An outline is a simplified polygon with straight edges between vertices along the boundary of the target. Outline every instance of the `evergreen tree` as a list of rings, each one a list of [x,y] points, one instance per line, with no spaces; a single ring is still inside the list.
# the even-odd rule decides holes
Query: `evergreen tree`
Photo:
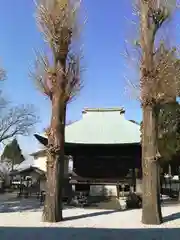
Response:
[[[5,146],[3,153],[1,156],[1,161],[3,162],[5,162],[12,167],[10,168],[13,169],[13,166],[17,164],[19,164],[23,161],[25,160],[23,155],[22,154],[21,149],[16,138],[11,141],[13,142],[11,142]]]
[[[179,153],[180,149],[180,106],[178,102],[173,102],[171,103],[167,103],[160,106],[158,117],[158,149],[162,163],[165,161],[169,161],[175,156]],[[141,121],[141,131],[142,133],[143,124]]]

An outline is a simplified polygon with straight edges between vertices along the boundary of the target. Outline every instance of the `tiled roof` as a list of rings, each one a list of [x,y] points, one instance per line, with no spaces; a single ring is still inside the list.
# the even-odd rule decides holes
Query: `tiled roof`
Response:
[[[66,143],[73,143],[94,144],[115,144],[136,143],[140,143],[140,126],[137,124],[125,119],[125,113],[124,109],[118,108],[109,108],[107,109],[84,109],[82,113],[82,119],[71,124],[66,126],[65,131],[65,139]]]
[[[131,122],[125,119],[124,113],[124,109],[93,109],[84,109],[82,119],[72,124],[67,126],[65,132],[65,141],[68,142],[83,143],[112,144],[135,143],[140,142],[140,128],[138,125]]]

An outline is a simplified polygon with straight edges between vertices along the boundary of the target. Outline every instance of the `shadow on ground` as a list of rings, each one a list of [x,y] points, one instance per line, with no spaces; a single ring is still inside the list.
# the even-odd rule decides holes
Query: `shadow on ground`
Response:
[[[21,199],[16,198],[12,199],[6,200],[0,203],[0,213],[16,212],[27,211],[36,211],[41,210],[42,204],[36,199]]]
[[[64,221],[68,221],[80,219],[84,218],[93,217],[99,216],[102,215],[106,215],[106,216],[113,213],[120,212],[116,210],[110,210],[112,211],[106,210],[108,211],[96,212],[85,214],[73,216],[68,217],[64,218]]]
[[[180,229],[106,229],[84,228],[57,228],[53,227],[39,228],[27,228],[5,227],[0,227],[0,239],[2,240],[13,239],[17,235],[19,240],[24,239],[29,240],[33,238],[36,239],[40,239],[47,240],[51,239],[55,240],[57,239],[72,240],[77,240],[75,239],[82,240],[99,240],[101,239],[106,240],[110,239],[117,240],[144,240],[144,239],[149,240],[167,240],[171,239],[175,240],[179,240],[180,233]]]
[[[33,211],[41,211],[43,206],[38,200],[34,199],[19,199],[18,200],[17,198],[13,200],[13,199],[5,201],[4,202],[0,204],[0,213],[8,213],[14,212]],[[108,215],[112,213],[119,212],[116,210],[105,210],[107,211],[89,213],[80,215],[72,216],[64,218],[64,221],[70,221],[84,218],[100,216],[101,215]],[[75,207],[65,206],[64,205],[64,209],[74,208]]]
[[[5,200],[0,202],[0,213],[20,212],[27,211],[41,211],[43,207],[44,204],[42,203],[40,203],[39,199],[33,198],[11,198],[13,199]],[[64,209],[68,209],[73,208],[75,207],[68,206],[64,206]]]
[[[163,222],[168,222],[173,221],[179,219],[180,219],[180,212],[176,213],[174,213],[163,218]]]

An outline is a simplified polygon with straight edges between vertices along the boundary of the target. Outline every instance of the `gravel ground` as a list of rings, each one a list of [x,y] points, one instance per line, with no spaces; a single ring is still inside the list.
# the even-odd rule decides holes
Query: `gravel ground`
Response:
[[[64,222],[53,224],[47,223],[43,223],[41,219],[42,213],[42,209],[37,201],[27,200],[19,201],[9,200],[5,202],[0,201],[0,240],[9,240],[18,237],[18,239],[44,239],[42,240],[50,239],[57,240],[55,239],[74,240],[97,240],[101,239],[126,240],[161,240],[172,239],[174,240],[179,239],[180,233],[180,205],[162,207],[164,222],[161,226],[144,226],[141,222],[141,209],[125,211],[109,210],[86,209],[74,208],[65,209],[63,213],[65,220]]]

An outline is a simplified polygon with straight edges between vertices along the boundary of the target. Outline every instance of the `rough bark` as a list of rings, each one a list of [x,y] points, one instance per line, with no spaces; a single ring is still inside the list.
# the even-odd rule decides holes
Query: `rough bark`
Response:
[[[55,91],[57,92],[53,95],[52,104],[52,112],[51,127],[51,131],[50,135],[48,139],[49,146],[48,150],[47,169],[47,186],[44,210],[43,215],[43,220],[47,222],[58,222],[63,220],[62,209],[63,211],[63,196],[64,174],[64,142],[65,112],[65,107],[63,99],[63,94],[59,91]]]
[[[142,162],[143,178],[143,194],[142,217],[142,222],[145,224],[158,224],[162,223],[162,218],[160,200],[160,181],[159,162],[156,158],[157,149],[156,124],[156,116],[154,116],[154,112],[153,107],[149,106],[144,107],[143,116],[143,121],[145,122],[143,130],[144,131],[142,144],[143,154]]]
[[[143,117],[142,147],[142,165],[143,183],[143,187],[142,218],[142,222],[145,224],[159,224],[162,222],[162,218],[160,200],[160,186],[159,163],[157,159],[157,154],[158,150],[157,143],[157,120],[156,103],[154,98],[153,100],[153,93],[151,92],[149,87],[152,85],[153,78],[152,74],[153,66],[153,62],[154,40],[155,39],[154,32],[154,27],[152,27],[149,17],[149,2],[141,0],[141,40],[142,56],[141,79],[141,94]]]
[[[65,130],[65,125],[66,105],[75,95],[80,86],[79,65],[79,59],[75,52],[77,51],[71,46],[74,34],[77,30],[76,17],[79,9],[80,1],[54,0],[50,5],[43,1],[41,1],[36,5],[37,9],[37,13],[36,18],[41,31],[44,35],[45,39],[49,45],[52,55],[50,60],[48,56],[39,55],[35,65],[37,73],[33,74],[35,78],[42,87],[44,93],[48,96],[52,103],[52,109],[51,124],[47,131],[48,139],[48,143],[47,150],[48,154],[47,167],[47,187],[44,211],[44,221],[53,222],[61,221],[63,219],[62,212],[62,205],[64,185],[64,144],[65,138],[64,134]]]

